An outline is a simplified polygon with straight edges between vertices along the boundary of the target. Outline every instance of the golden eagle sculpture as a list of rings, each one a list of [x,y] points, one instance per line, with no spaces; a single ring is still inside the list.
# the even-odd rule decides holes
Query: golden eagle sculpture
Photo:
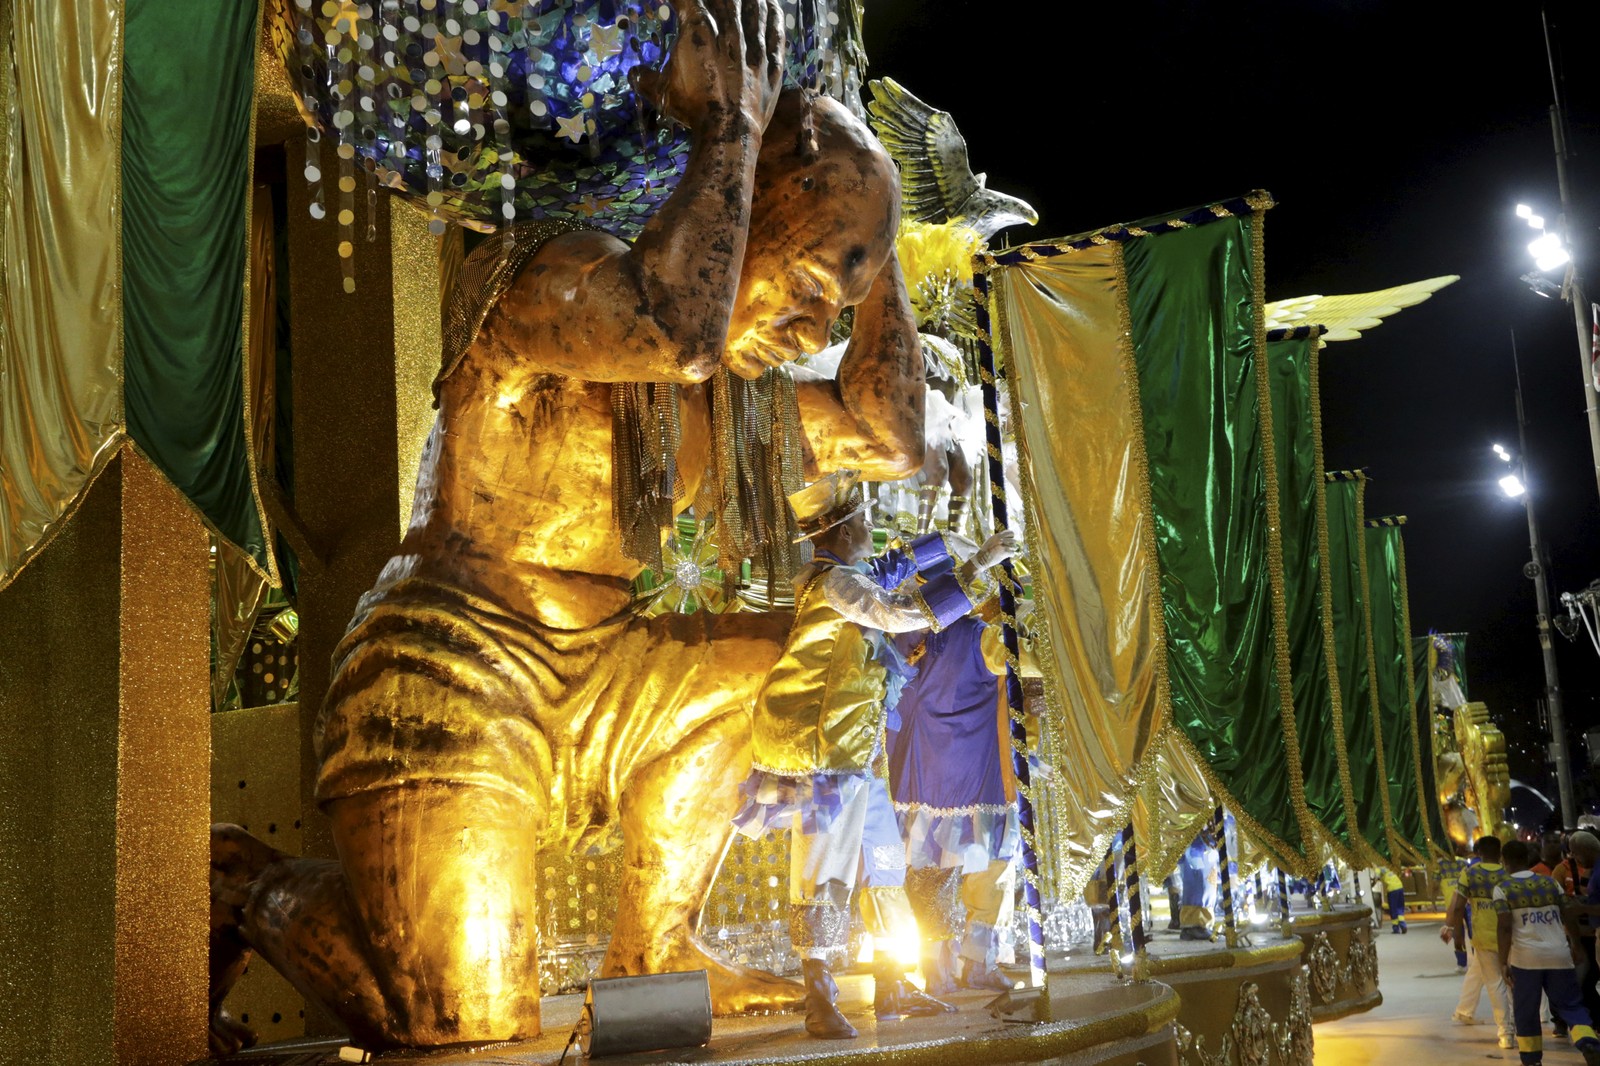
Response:
[[[1036,210],[1022,199],[986,189],[986,175],[971,172],[967,146],[951,115],[930,106],[889,78],[869,82],[872,99],[867,106],[872,127],[900,169],[902,205],[907,216],[915,221],[936,224],[955,223],[975,230],[986,240],[1002,229],[1019,224],[1033,225],[1039,221]]]

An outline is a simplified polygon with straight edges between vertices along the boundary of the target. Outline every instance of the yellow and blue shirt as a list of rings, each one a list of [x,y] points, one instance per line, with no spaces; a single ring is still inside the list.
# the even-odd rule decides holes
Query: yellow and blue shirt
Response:
[[[1528,871],[1522,871],[1508,876],[1492,890],[1492,904],[1497,915],[1509,913],[1512,917],[1511,941],[1507,953],[1507,962],[1514,967],[1531,970],[1572,969],[1573,964],[1562,915],[1567,898],[1561,887],[1554,879]],[[1480,920],[1477,927],[1490,924]]]
[[[1502,864],[1481,861],[1466,867],[1458,877],[1456,889],[1473,908],[1472,943],[1477,950],[1497,951],[1498,947],[1498,935],[1496,923],[1493,918],[1493,894],[1496,887],[1508,877]]]

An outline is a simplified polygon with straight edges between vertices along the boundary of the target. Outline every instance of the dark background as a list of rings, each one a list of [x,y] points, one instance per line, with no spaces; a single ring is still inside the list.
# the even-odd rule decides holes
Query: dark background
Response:
[[[1008,230],[1012,242],[1058,237],[1266,188],[1278,199],[1266,222],[1267,298],[1368,291],[1447,273],[1462,281],[1352,342],[1325,349],[1322,374],[1325,454],[1329,468],[1368,467],[1367,515],[1405,514],[1412,630],[1467,631],[1469,697],[1486,702],[1510,739],[1512,776],[1555,796],[1540,713],[1544,692],[1533,583],[1521,574],[1530,552],[1523,507],[1499,494],[1492,441],[1516,448],[1512,330],[1519,350],[1527,414],[1530,479],[1550,563],[1551,598],[1599,579],[1600,496],[1592,471],[1575,327],[1569,305],[1533,294],[1518,278],[1533,267],[1524,247],[1535,235],[1512,211],[1524,201],[1555,224],[1558,196],[1549,110],[1552,94],[1538,4],[1460,5],[1313,0],[1242,3],[1154,2],[1090,5],[954,0],[866,0],[865,42],[873,77],[888,75],[955,118],[990,186],[1023,197],[1040,211],[1039,227]],[[1576,256],[1600,288],[1600,3],[1553,0],[1547,6],[1567,110]],[[1600,659],[1581,633],[1577,642],[1556,641],[1580,803],[1600,797],[1583,742],[1586,730],[1600,727]]]

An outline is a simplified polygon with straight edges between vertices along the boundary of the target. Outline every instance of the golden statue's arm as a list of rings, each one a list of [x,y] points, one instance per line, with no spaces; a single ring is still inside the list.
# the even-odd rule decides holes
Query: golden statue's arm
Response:
[[[923,465],[925,420],[924,366],[905,283],[894,254],[878,274],[866,299],[858,307],[853,332],[834,381],[806,381],[797,386],[798,402],[808,446],[807,478],[842,467],[858,470],[867,480],[897,480],[912,475]]]
[[[555,373],[584,380],[614,382],[660,381],[690,383],[706,380],[721,362],[748,236],[755,171],[763,135],[778,101],[782,72],[780,15],[766,3],[748,5],[755,27],[741,27],[739,19],[719,31],[701,4],[681,3],[683,29],[666,73],[637,72],[640,89],[693,131],[693,146],[679,187],[644,228],[633,246],[598,231],[579,231],[556,238],[543,247],[483,323],[476,343],[501,366],[515,366],[530,374]]]

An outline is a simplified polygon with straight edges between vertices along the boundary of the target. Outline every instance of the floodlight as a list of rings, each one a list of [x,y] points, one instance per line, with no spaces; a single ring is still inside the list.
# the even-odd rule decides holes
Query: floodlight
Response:
[[[1526,487],[1515,474],[1509,474],[1499,479],[1499,484],[1502,490],[1508,497],[1516,498],[1526,494]]]
[[[1569,253],[1564,249],[1558,249],[1550,254],[1536,259],[1534,264],[1539,271],[1550,271],[1567,264],[1571,258]]]
[[[1515,210],[1517,217],[1526,219],[1531,217],[1533,213],[1531,207],[1525,204],[1517,204]]]
[[[1494,443],[1492,447],[1496,456],[1505,462],[1511,462],[1511,455],[1504,446],[1498,443]]]
[[[1537,259],[1541,259],[1562,251],[1562,243],[1560,238],[1557,234],[1545,233],[1528,244],[1528,253]]]
[[[1527,220],[1529,227],[1543,231],[1545,223],[1545,220],[1542,216],[1536,215],[1532,215]]]

